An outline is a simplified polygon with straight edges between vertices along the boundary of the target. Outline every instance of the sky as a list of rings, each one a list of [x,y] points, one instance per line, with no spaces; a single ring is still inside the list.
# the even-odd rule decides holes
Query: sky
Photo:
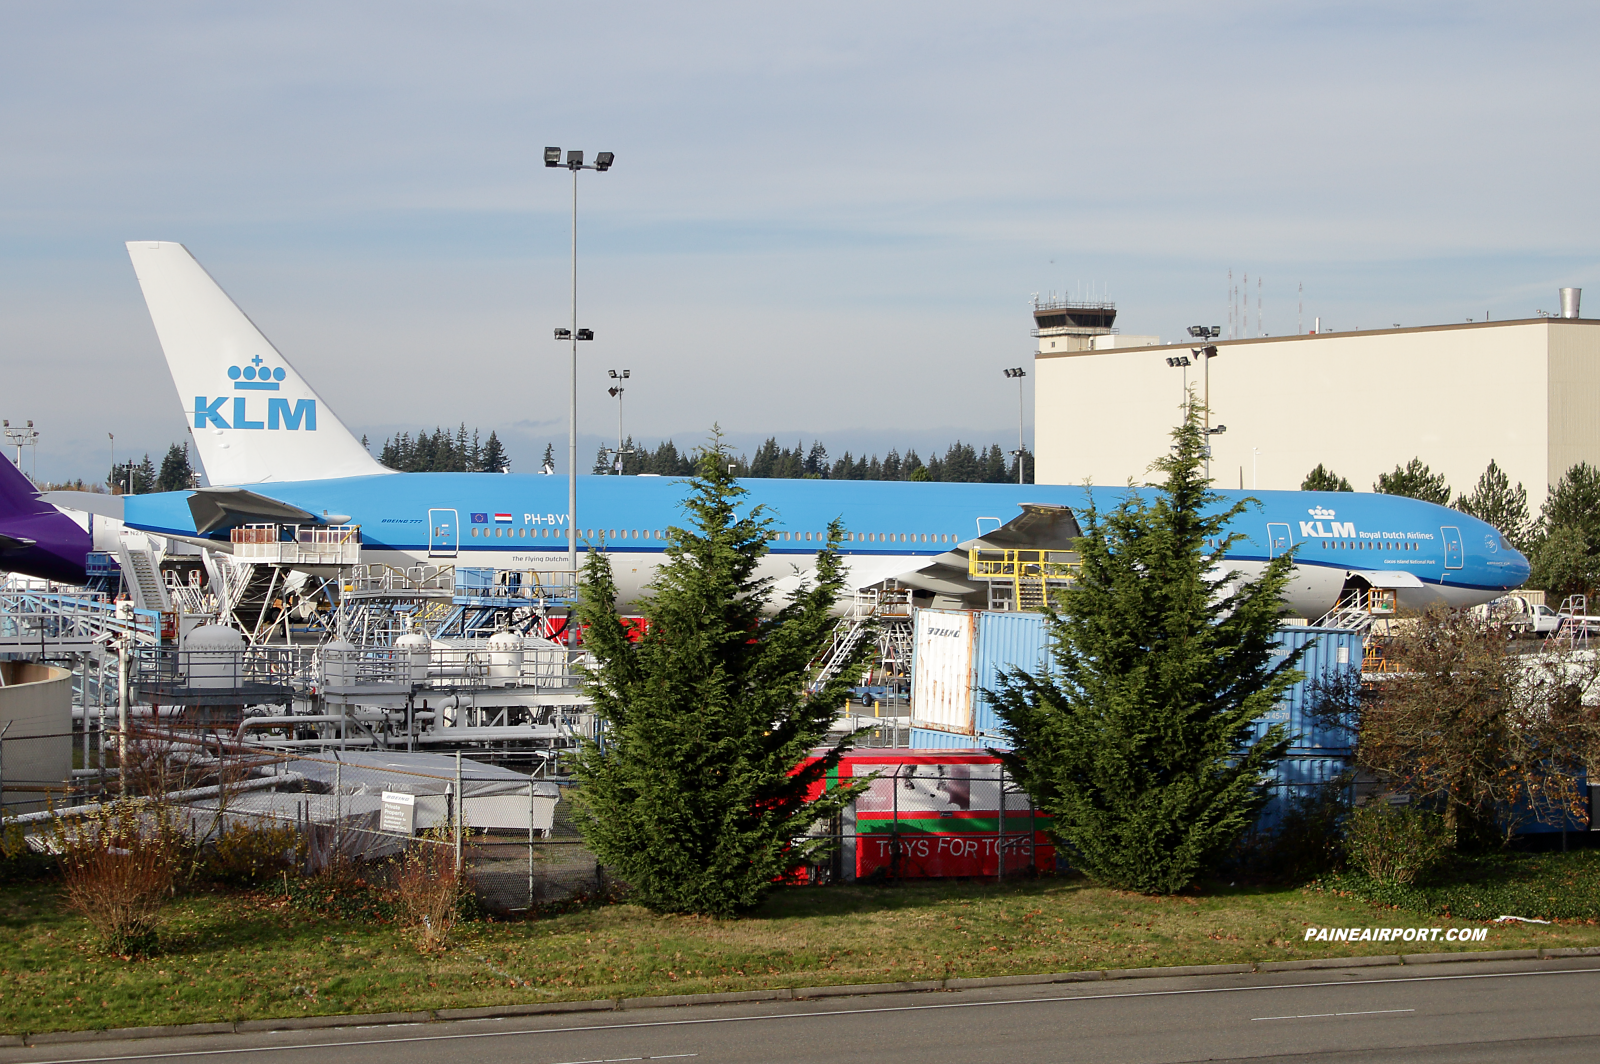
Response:
[[[40,479],[103,479],[113,453],[159,455],[187,429],[122,243],[147,238],[182,241],[352,428],[373,438],[443,424],[498,430],[520,471],[534,471],[548,441],[565,464],[567,362],[551,331],[570,315],[571,175],[541,166],[544,145],[617,153],[614,170],[579,177],[579,324],[596,330],[579,368],[581,468],[618,423],[607,370],[629,368],[624,430],[637,438],[701,444],[717,424],[736,448],[821,439],[833,454],[1016,439],[1019,389],[1001,370],[1030,364],[1032,296],[1101,294],[1117,302],[1121,331],[1177,339],[1194,322],[1227,324],[1230,277],[1249,276],[1251,334],[1279,335],[1322,322],[1336,329],[1533,316],[1569,284],[1600,300],[1600,247],[1593,188],[1599,142],[1592,54],[1600,8],[1582,3],[1049,3],[571,4],[513,3],[3,3],[0,28],[0,415],[41,431],[32,463]]]

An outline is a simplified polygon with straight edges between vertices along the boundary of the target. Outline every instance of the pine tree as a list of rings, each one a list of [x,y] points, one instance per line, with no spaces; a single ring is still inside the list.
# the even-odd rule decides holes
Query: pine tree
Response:
[[[509,460],[503,446],[499,440],[495,431],[492,429],[483,447],[480,458],[480,466],[484,472],[499,473],[506,471]]]
[[[830,527],[828,546],[817,555],[817,583],[797,589],[776,613],[766,617],[772,582],[756,575],[768,546],[770,520],[759,506],[741,516],[736,510],[745,491],[729,476],[727,454],[719,439],[701,456],[686,505],[693,528],[669,528],[666,560],[637,610],[645,619],[644,634],[634,643],[615,611],[617,592],[606,553],[589,552],[580,613],[595,662],[587,680],[595,711],[605,721],[605,748],[586,742],[574,764],[584,797],[577,817],[588,843],[603,863],[631,886],[635,898],[655,911],[729,916],[757,904],[786,870],[804,861],[819,844],[795,842],[814,822],[838,812],[858,790],[846,787],[808,798],[850,744],[847,739],[804,768],[799,767],[826,738],[847,697],[851,667],[809,697],[805,690],[810,664],[829,636],[832,607],[845,588],[838,523]]]
[[[1374,492],[1409,497],[1442,505],[1448,505],[1451,491],[1443,474],[1433,474],[1430,468],[1418,458],[1414,458],[1404,467],[1397,466],[1392,473],[1380,474],[1373,488]]]
[[[1575,528],[1582,532],[1590,554],[1600,553],[1600,469],[1585,462],[1581,462],[1568,469],[1546,499],[1541,512],[1542,523],[1547,532],[1563,527]]]
[[[541,473],[548,474],[554,474],[556,467],[553,443],[548,443],[541,461]]]
[[[804,476],[814,478],[825,478],[829,475],[828,455],[825,447],[819,441],[815,441],[805,459],[803,467]]]
[[[155,490],[164,492],[188,490],[192,486],[193,474],[188,457],[187,449],[183,444],[174,443],[170,447],[161,464],[159,473],[156,479]]]
[[[1334,473],[1320,462],[1302,481],[1301,490],[1306,491],[1323,491],[1352,492],[1353,488],[1349,480]]]
[[[1456,508],[1493,526],[1518,550],[1525,551],[1530,547],[1530,518],[1526,491],[1520,481],[1513,488],[1506,473],[1492,460],[1471,493],[1460,496],[1455,503]]]
[[[1154,489],[1131,490],[1114,510],[1103,514],[1090,506],[1083,515],[1082,570],[1061,596],[1050,621],[1060,671],[1056,675],[1009,674],[992,697],[1015,751],[1004,758],[1039,807],[1052,815],[1055,835],[1080,869],[1107,885],[1149,893],[1173,893],[1207,873],[1248,827],[1267,798],[1265,774],[1289,745],[1285,729],[1277,724],[1252,741],[1255,725],[1295,680],[1294,657],[1274,659],[1274,636],[1293,557],[1287,553],[1271,561],[1256,580],[1228,591],[1233,575],[1214,571],[1232,538],[1224,527],[1253,503],[1222,509],[1202,473],[1204,445],[1199,403],[1192,401],[1172,454],[1155,464],[1166,478]]]

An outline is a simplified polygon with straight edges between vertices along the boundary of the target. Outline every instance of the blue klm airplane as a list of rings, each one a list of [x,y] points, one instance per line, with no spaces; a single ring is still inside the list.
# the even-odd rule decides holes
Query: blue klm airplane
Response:
[[[394,473],[379,464],[180,243],[133,242],[129,251],[212,488],[118,498],[54,492],[45,497],[63,507],[91,509],[132,529],[230,551],[230,530],[248,523],[359,525],[364,560],[403,566],[430,564],[544,570],[565,568],[568,537],[565,478],[519,474]],[[850,584],[864,589],[891,578],[922,593],[922,602],[981,607],[985,589],[968,578],[967,554],[976,547],[1068,547],[1080,531],[1074,514],[1115,504],[1127,488],[762,479],[742,481],[749,504],[766,506],[776,521],[763,573],[790,588],[809,575],[829,521],[842,520]],[[1490,525],[1446,507],[1401,497],[1358,493],[1221,491],[1218,506],[1255,499],[1227,530],[1239,537],[1224,554],[1224,567],[1252,577],[1272,557],[1294,550],[1296,562],[1286,605],[1301,616],[1319,618],[1350,588],[1393,588],[1402,607],[1469,606],[1498,597],[1526,580],[1529,563]],[[661,559],[668,525],[682,522],[686,483],[673,477],[580,477],[577,539],[585,549],[606,545],[625,602],[644,590]]]

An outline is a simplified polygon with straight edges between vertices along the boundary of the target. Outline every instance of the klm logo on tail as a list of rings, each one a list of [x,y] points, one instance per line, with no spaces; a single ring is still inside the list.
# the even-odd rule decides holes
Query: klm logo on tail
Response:
[[[193,410],[194,428],[296,430],[316,431],[316,400],[307,398],[294,401],[276,397],[267,398],[265,420],[250,420],[248,397],[235,395],[231,409],[232,425],[225,419],[222,412],[228,398],[197,396]],[[261,356],[256,356],[245,366],[230,366],[226,372],[235,391],[277,391],[287,374],[282,367],[266,367]]]

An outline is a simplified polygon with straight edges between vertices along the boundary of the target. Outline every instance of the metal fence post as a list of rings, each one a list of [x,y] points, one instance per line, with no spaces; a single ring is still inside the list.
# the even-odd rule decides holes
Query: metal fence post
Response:
[[[126,775],[127,741],[129,710],[129,651],[126,635],[118,642],[118,761],[119,795],[126,795]]]
[[[15,721],[5,722],[4,728],[0,728],[0,824],[4,823],[4,767],[3,756],[5,735]]]
[[[458,876],[462,869],[462,837],[464,821],[464,792],[462,784],[462,755],[458,749],[455,753],[455,763],[456,817],[454,846],[455,856],[455,866]]]
[[[997,881],[1003,881],[1005,870],[1005,856],[1004,852],[1006,804],[1005,787],[1006,777],[1004,765],[999,765],[999,803],[997,831]]]
[[[535,831],[534,823],[535,817],[535,785],[531,777],[528,785],[529,795],[528,866],[528,904],[531,909],[534,903],[535,853],[534,847]]]
[[[334,844],[335,854],[342,852],[342,762],[335,759],[335,821]]]

